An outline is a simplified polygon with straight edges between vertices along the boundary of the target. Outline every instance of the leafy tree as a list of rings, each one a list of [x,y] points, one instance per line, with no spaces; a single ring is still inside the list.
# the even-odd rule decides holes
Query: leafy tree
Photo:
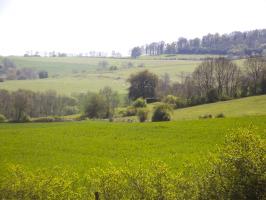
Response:
[[[156,89],[158,85],[158,79],[157,75],[154,74],[146,70],[133,75],[128,79],[128,81],[130,84],[129,91],[129,95],[128,93],[129,98],[134,100],[138,98],[156,98]]]
[[[93,94],[92,96],[91,94],[89,101],[87,102],[86,103],[84,112],[87,117],[92,118],[105,118],[106,114],[106,103],[103,97],[104,96],[102,96],[98,94]]]
[[[142,52],[141,53],[141,48],[139,47],[134,47],[131,52],[131,56],[132,58],[136,58],[140,56],[141,56]]]
[[[103,99],[105,103],[105,107],[106,111],[105,117],[110,118],[112,117],[115,109],[118,106],[119,102],[119,98],[118,93],[113,91],[110,87],[104,87],[104,88],[100,90],[99,94]]]

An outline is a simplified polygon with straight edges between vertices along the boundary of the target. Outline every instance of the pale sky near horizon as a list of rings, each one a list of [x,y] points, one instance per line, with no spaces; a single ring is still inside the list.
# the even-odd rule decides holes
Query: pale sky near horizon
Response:
[[[27,51],[57,51],[71,53],[88,52],[92,50],[110,52],[113,50],[119,51],[125,56],[132,47],[155,41],[175,41],[182,36],[188,38],[201,37],[206,34],[211,33],[229,33],[235,31],[243,31],[266,28],[266,0],[151,0],[0,0],[0,55],[22,55]]]

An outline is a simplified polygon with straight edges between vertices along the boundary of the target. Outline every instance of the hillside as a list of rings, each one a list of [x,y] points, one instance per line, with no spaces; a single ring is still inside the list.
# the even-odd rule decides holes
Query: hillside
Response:
[[[198,119],[200,115],[211,114],[214,116],[220,113],[222,113],[227,117],[237,117],[241,116],[260,115],[265,115],[266,113],[266,95],[260,95],[262,96],[257,96],[249,97],[238,99],[227,101],[208,104],[201,105],[187,108],[179,109],[175,110],[174,113],[174,120],[193,119]]]
[[[62,94],[67,94],[85,92],[89,90],[95,92],[107,85],[118,91],[121,94],[125,94],[128,87],[126,80],[133,73],[146,69],[155,73],[160,76],[166,73],[170,75],[172,81],[180,80],[180,72],[192,72],[200,61],[198,60],[173,60],[145,59],[144,58],[138,59],[112,58],[101,58],[79,57],[9,57],[16,64],[17,68],[31,68],[37,71],[43,70],[47,71],[49,75],[49,79],[18,80],[6,81],[0,84],[0,88],[11,90],[16,90],[20,88],[36,91],[42,91],[50,89],[53,89]],[[111,66],[116,66],[118,70],[110,70]]]

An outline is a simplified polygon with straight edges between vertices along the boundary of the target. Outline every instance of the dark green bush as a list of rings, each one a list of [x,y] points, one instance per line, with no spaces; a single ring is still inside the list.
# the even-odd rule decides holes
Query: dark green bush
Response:
[[[212,114],[207,114],[199,116],[199,119],[209,119],[213,118]]]
[[[225,118],[225,115],[222,113],[217,114],[215,117],[218,118]]]
[[[139,119],[140,122],[145,122],[147,120],[148,116],[149,110],[145,108],[139,108],[137,111],[137,115]]]
[[[156,106],[153,113],[152,120],[153,122],[164,121],[170,121],[171,119],[171,117],[172,107],[167,104],[159,104],[161,105]]]

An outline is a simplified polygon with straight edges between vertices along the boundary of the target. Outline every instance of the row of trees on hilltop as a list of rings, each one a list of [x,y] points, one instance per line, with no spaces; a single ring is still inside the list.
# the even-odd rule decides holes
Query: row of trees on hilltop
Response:
[[[138,47],[133,48],[131,52],[131,56],[134,57],[140,56],[142,54],[150,55],[173,54],[210,54],[231,55],[244,56],[259,55],[266,54],[266,28],[261,30],[257,30],[242,32],[233,32],[229,34],[208,34],[200,38],[189,39],[181,37],[176,41],[169,43],[163,41],[159,42],[154,42]]]

